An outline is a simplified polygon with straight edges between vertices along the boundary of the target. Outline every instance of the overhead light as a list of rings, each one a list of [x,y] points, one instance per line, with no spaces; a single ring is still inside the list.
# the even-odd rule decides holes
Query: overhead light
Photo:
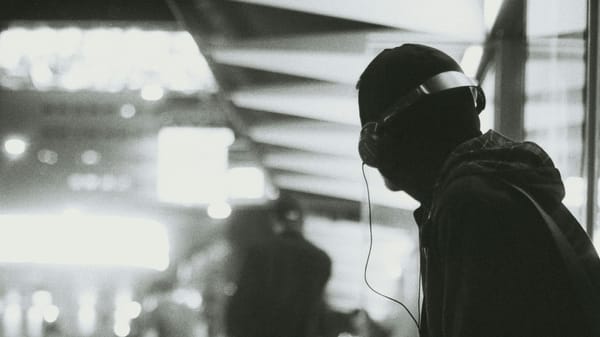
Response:
[[[82,162],[86,165],[95,165],[99,163],[101,158],[101,157],[100,153],[94,150],[87,150],[82,153],[81,158]]]
[[[39,151],[38,152],[37,157],[40,162],[45,164],[52,165],[56,164],[58,160],[58,156],[57,152],[47,149],[43,149]]]
[[[49,292],[45,290],[38,290],[33,293],[32,297],[32,301],[33,305],[42,306],[46,306],[51,304],[52,302],[52,294]]]
[[[22,138],[18,137],[12,137],[7,139],[6,139],[4,143],[4,151],[9,155],[13,157],[18,157],[22,156],[25,152],[28,146],[27,142]]]
[[[44,321],[48,323],[52,323],[56,322],[60,314],[60,312],[59,308],[55,305],[48,305],[50,306],[46,306],[43,310],[43,315]]]
[[[172,298],[176,303],[184,305],[191,309],[196,310],[200,308],[202,304],[203,300],[201,293],[197,289],[191,288],[182,288],[182,287],[174,290],[171,295]]]
[[[149,30],[132,27],[94,27],[85,29],[73,27],[57,28],[43,27],[35,23],[35,27],[29,25],[10,27],[0,32],[0,72],[7,75],[0,78],[0,85],[41,90],[51,89],[68,90],[91,90],[109,92],[140,89],[144,83],[159,84],[164,90],[191,93],[216,90],[216,84],[211,71],[190,34],[184,31],[160,30]],[[116,54],[114,50],[125,50]]]
[[[127,103],[127,104],[122,105],[120,109],[120,113],[121,117],[126,118],[124,119],[129,119],[134,117],[136,113],[136,109],[134,105],[132,104]]]
[[[156,101],[160,100],[163,96],[164,94],[164,90],[161,86],[155,85],[145,85],[141,90],[141,96],[144,100],[151,101]]]
[[[225,219],[229,217],[231,215],[232,211],[231,207],[228,203],[224,202],[218,202],[210,204],[209,205],[207,209],[207,213],[211,218],[216,219]]]
[[[96,320],[97,322],[96,311],[97,297],[95,293],[91,291],[87,291],[79,295],[79,309],[77,315],[79,328],[79,332],[83,335],[91,335],[96,328]]]
[[[126,337],[130,332],[130,323],[125,321],[116,321],[114,325],[113,330],[114,334],[119,337]]]
[[[6,296],[6,303],[3,307],[2,323],[4,335],[9,336],[20,336],[23,329],[23,309],[21,305],[21,300],[18,293],[13,290],[9,292]]]

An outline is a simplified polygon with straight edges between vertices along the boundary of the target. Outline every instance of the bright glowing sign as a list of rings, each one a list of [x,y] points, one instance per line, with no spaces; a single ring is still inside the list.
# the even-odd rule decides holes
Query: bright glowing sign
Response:
[[[140,93],[152,100],[162,95],[163,91],[176,91],[190,94],[201,91],[215,91],[216,86],[214,78],[205,60],[200,53],[191,35],[184,31],[149,30],[132,27],[102,27],[87,29],[75,27],[56,28],[44,27],[27,28],[15,26],[0,32],[0,85],[14,89],[33,88],[39,90],[57,89],[70,91],[77,90],[90,90],[108,92],[145,89]],[[153,84],[149,89],[145,86]]]
[[[233,132],[227,128],[166,127],[159,132],[158,143],[158,194],[159,200],[166,202],[191,205],[204,204],[209,204],[226,200],[226,176],[228,164],[228,148],[234,141]]]
[[[61,215],[0,215],[0,263],[30,263],[53,264],[122,266],[146,268],[163,271],[169,266],[169,244],[166,228],[161,224],[153,220],[115,216],[100,216],[68,213]]]
[[[229,170],[227,179],[228,185],[228,196],[233,199],[256,199],[263,198],[265,194],[265,176],[263,170],[257,167],[234,167]]]

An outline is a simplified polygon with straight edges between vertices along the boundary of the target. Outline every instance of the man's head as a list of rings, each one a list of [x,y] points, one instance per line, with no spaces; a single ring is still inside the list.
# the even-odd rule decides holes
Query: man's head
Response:
[[[374,163],[366,163],[377,167],[391,189],[396,190],[405,190],[413,194],[418,194],[418,189],[426,188],[433,184],[437,173],[445,158],[454,147],[466,140],[480,135],[478,115],[484,104],[483,92],[467,85],[449,85],[454,89],[447,89],[427,95],[419,95],[408,105],[401,104],[407,97],[414,96],[416,88],[448,75],[453,75],[460,80],[465,81],[467,76],[462,76],[462,68],[451,58],[439,50],[421,45],[407,44],[396,48],[384,50],[368,65],[357,84],[359,100],[360,118],[364,128],[361,137],[361,151],[364,155],[364,144],[365,134],[369,136],[375,135],[377,147],[367,149],[379,160]],[[384,118],[391,115],[394,117],[383,122]],[[474,104],[474,99],[478,96],[478,105]]]

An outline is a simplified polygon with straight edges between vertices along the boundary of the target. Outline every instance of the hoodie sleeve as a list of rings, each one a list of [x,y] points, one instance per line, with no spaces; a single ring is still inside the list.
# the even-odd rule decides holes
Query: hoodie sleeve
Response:
[[[465,180],[450,189],[441,200],[436,218],[438,230],[436,239],[440,262],[441,281],[439,289],[441,310],[441,329],[446,337],[479,336],[530,336],[524,331],[540,329],[536,322],[536,315],[540,316],[540,322],[551,319],[551,315],[546,318],[542,304],[544,295],[543,283],[556,277],[544,261],[550,261],[550,247],[543,243],[544,239],[531,223],[536,221],[534,212],[505,189],[491,188],[477,180]]]

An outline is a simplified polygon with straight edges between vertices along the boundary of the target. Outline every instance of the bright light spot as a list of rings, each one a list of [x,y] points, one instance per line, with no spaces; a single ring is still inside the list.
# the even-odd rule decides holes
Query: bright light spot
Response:
[[[196,310],[200,308],[203,300],[200,292],[194,289],[190,288],[177,288],[172,294],[173,301],[180,304],[187,306],[191,309]]]
[[[141,92],[141,96],[144,100],[151,101],[155,101],[159,100],[163,97],[164,93],[164,89],[160,86],[156,85],[147,85],[142,88]]]
[[[96,327],[96,295],[92,291],[88,291],[81,294],[79,298],[78,323],[81,334],[86,335],[91,335],[94,331]]]
[[[27,310],[26,327],[28,334],[28,336],[33,337],[41,337],[43,332],[43,314],[40,306],[33,305]]]
[[[37,62],[32,64],[30,70],[30,74],[33,85],[38,89],[42,90],[46,89],[52,85],[53,81],[53,74],[48,65],[42,62]]]
[[[52,165],[56,164],[58,160],[58,154],[54,151],[46,149],[39,150],[37,156],[39,161],[45,164]]]
[[[26,150],[28,145],[26,141],[24,139],[20,138],[10,138],[5,141],[4,145],[4,149],[6,153],[12,156],[16,157],[20,156],[24,154]]]
[[[142,309],[142,308],[141,304],[135,301],[131,301],[133,302],[128,303],[127,308],[127,312],[129,318],[134,319],[140,316]]]
[[[214,219],[224,219],[230,216],[232,211],[231,207],[228,203],[224,202],[217,202],[209,205],[207,209],[208,216]]]
[[[57,28],[41,27],[32,28],[12,27],[0,32],[0,73],[7,76],[0,77],[0,84],[18,89],[27,88],[35,89],[84,90],[93,90],[115,92],[126,90],[137,90],[147,83],[154,83],[165,89],[189,93],[201,91],[216,91],[216,85],[213,75],[189,33],[182,31],[143,30],[135,27],[115,27],[82,29],[74,27]]]
[[[49,305],[43,309],[43,315],[44,321],[48,323],[52,323],[56,322],[59,316],[60,312],[59,308],[55,305]]]
[[[121,322],[116,322],[114,326],[114,332],[116,336],[121,337],[126,337],[130,332],[130,326],[129,322],[123,322],[125,321]]]
[[[256,199],[264,197],[265,193],[265,177],[262,169],[255,167],[237,167],[229,169],[227,179],[229,187],[229,192],[228,194],[230,198],[241,198]]]
[[[483,47],[479,45],[474,45],[476,46],[471,46],[466,49],[463,55],[461,62],[461,67],[466,75],[472,78],[474,78],[477,72],[483,53]]]
[[[0,215],[0,262],[81,265],[102,265],[147,268],[161,271],[167,269],[169,262],[169,243],[165,226],[153,220],[115,216],[101,216],[81,214],[45,215],[6,215]],[[33,238],[30,233],[38,233]]]
[[[101,158],[101,157],[100,153],[94,150],[87,150],[82,153],[81,158],[82,162],[87,165],[95,165],[99,163]]]
[[[142,307],[144,311],[149,312],[154,311],[158,306],[158,299],[155,297],[151,297],[153,296],[144,298],[143,302]]]
[[[142,308],[141,304],[135,301],[131,301],[131,294],[128,292],[121,292],[117,297],[115,301],[115,320],[131,320],[137,318],[141,314]]]
[[[10,337],[21,337],[22,328],[23,324],[23,314],[21,304],[21,297],[19,293],[14,290],[10,290],[6,295],[5,300],[6,304],[3,309],[2,316],[3,336]]]
[[[102,191],[104,192],[119,191],[119,192],[128,190],[133,186],[132,178],[126,175],[120,175],[106,174],[100,175],[89,173],[73,173],[68,176],[67,181],[70,188],[75,191]]]
[[[233,132],[227,128],[168,127],[160,130],[158,138],[158,176],[157,189],[159,200],[166,202],[190,205],[210,203],[214,200],[226,200],[226,175],[228,163],[228,146],[232,144],[234,137]]]
[[[23,315],[21,306],[17,303],[12,303],[7,305],[4,309],[3,316],[3,323],[4,333],[8,336],[15,337],[20,336]]]
[[[38,290],[40,291],[35,291],[32,296],[32,301],[33,305],[40,306],[47,306],[51,304],[52,302],[52,295],[50,292],[43,290]]]
[[[129,119],[134,117],[136,113],[136,109],[134,105],[129,103],[121,106],[120,110],[120,114],[122,118]]]
[[[586,183],[583,177],[570,176],[572,177],[568,177],[564,180],[565,188],[565,196],[563,202],[566,206],[575,208],[584,206],[585,201],[586,187]]]
[[[487,29],[490,30],[493,26],[496,20],[498,14],[504,0],[484,0],[484,22]]]

